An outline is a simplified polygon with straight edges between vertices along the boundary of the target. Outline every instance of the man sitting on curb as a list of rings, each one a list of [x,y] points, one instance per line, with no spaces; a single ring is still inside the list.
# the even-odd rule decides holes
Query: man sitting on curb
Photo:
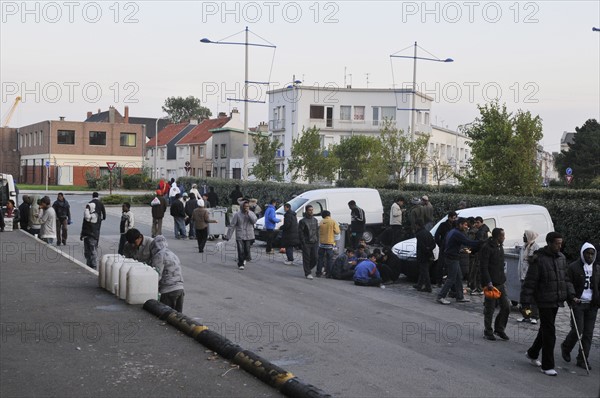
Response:
[[[143,236],[138,229],[132,228],[125,233],[125,237],[128,243],[124,246],[124,256],[128,258],[132,258],[140,262],[150,265],[152,264],[152,254],[150,248],[153,238]]]
[[[353,278],[355,285],[362,286],[378,286],[382,288],[386,288],[382,284],[382,280],[379,272],[375,263],[376,259],[376,254],[370,254],[368,258],[362,261],[356,266]]]

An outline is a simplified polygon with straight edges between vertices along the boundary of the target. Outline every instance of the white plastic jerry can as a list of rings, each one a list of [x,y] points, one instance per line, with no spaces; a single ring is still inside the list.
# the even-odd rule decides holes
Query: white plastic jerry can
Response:
[[[119,261],[115,261],[111,269],[111,278],[110,283],[111,289],[109,289],[112,293],[118,296],[119,294],[120,270],[123,266],[123,265],[132,263],[135,264],[139,261],[132,259],[128,258],[124,258]]]
[[[129,304],[142,304],[151,299],[156,299],[158,294],[158,273],[151,267],[145,266],[147,267],[131,267],[127,274],[127,281],[126,302]]]
[[[124,262],[119,271],[118,295],[119,298],[125,300],[127,296],[127,275],[131,268],[138,267],[149,267],[143,263],[136,261],[130,262]]]
[[[106,254],[102,256],[99,267],[98,272],[98,280],[99,286],[106,289],[106,277],[107,267],[113,263],[118,257],[121,257],[121,255],[112,253],[110,254]]]

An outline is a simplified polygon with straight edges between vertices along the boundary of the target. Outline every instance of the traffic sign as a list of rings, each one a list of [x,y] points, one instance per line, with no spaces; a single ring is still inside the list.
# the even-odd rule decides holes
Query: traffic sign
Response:
[[[569,176],[571,176],[573,171],[572,168],[568,167],[566,170],[566,174]]]
[[[108,167],[109,171],[112,171],[116,165],[118,163],[116,162],[106,162],[106,163]]]
[[[186,167],[190,167],[191,165],[192,164],[188,161],[186,161],[185,164]]]
[[[568,185],[570,185],[570,184],[572,181],[574,177],[571,175],[566,175],[565,177]]]
[[[48,160],[45,161],[45,166],[46,168],[50,167],[50,161]]]

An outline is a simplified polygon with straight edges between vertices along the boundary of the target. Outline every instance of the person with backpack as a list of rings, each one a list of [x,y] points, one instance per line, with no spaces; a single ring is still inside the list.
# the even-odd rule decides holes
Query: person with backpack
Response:
[[[162,235],[162,225],[163,219],[167,209],[167,202],[163,195],[161,190],[157,189],[155,198],[151,202],[152,224],[151,233],[151,237],[153,238],[159,235]]]
[[[134,228],[134,216],[130,209],[130,203],[126,202],[122,204],[122,214],[120,224],[120,239],[118,249],[118,254],[123,255],[124,253],[124,247],[127,241],[126,234],[130,229]]]
[[[98,269],[98,258],[97,249],[100,230],[99,215],[96,211],[96,205],[93,201],[86,205],[80,236],[80,240],[84,241],[84,255],[86,259],[86,264],[93,269]]]
[[[67,201],[62,192],[57,194],[57,199],[52,206],[56,213],[56,220],[57,224],[56,228],[57,238],[57,246],[66,245],[68,231],[68,227],[72,222],[69,202]]]

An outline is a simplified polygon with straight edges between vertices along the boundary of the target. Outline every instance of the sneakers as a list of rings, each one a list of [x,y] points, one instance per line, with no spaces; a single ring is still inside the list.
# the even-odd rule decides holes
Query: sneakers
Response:
[[[517,322],[524,323],[529,323],[533,320],[530,318],[526,318],[522,317],[524,318],[519,318],[518,317]]]
[[[457,299],[456,302],[461,303],[466,303],[471,301],[470,299],[462,297],[464,298],[460,299]]]
[[[487,340],[494,341],[496,341],[497,340],[495,336],[492,334],[490,334],[484,333],[483,338]]]
[[[557,376],[558,374],[555,369],[550,369],[546,370],[540,369],[543,374],[550,376]]]
[[[314,279],[312,275],[313,274],[308,274],[310,275],[306,275],[306,279],[311,280],[313,280]]]
[[[538,359],[531,358],[528,353],[527,351],[526,354],[525,352],[526,357],[529,361],[532,366],[541,367],[542,364],[541,363]]]
[[[444,298],[438,298],[436,301],[441,304],[446,305],[448,305],[452,303],[448,300]]]
[[[386,288],[385,285],[381,284],[379,287],[382,289],[385,289]]]
[[[563,344],[561,344],[560,347],[561,351],[561,355],[564,361],[569,362],[571,361],[570,350],[569,352]]]
[[[499,337],[503,340],[507,341],[511,339],[509,337],[505,332],[501,332],[496,331],[494,334]]]
[[[244,265],[238,267],[239,270],[243,270],[246,268],[243,266]]]
[[[530,321],[530,323],[535,325],[536,324],[538,323],[538,320],[534,318],[531,318]]]
[[[469,293],[472,296],[480,296],[484,294],[482,290],[478,288],[473,290]]]
[[[286,265],[292,265],[293,263],[293,261],[285,260],[284,263]]]

